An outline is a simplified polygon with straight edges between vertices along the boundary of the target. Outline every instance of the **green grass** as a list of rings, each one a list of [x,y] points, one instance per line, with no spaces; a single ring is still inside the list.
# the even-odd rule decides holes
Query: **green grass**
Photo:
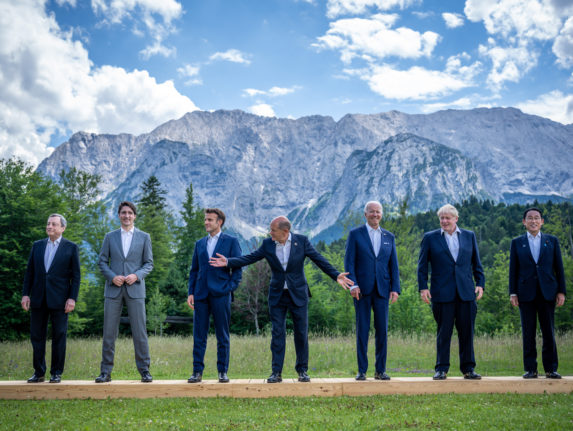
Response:
[[[313,398],[235,399],[224,398],[204,399],[181,398],[137,400],[133,399],[48,401],[0,401],[0,428],[7,430],[119,430],[123,429],[196,430],[371,430],[390,429],[505,430],[565,430],[573,428],[573,394],[538,395],[491,394],[447,395]]]
[[[442,430],[573,430],[573,393],[532,395],[512,394],[493,394],[341,397],[325,398],[283,398],[261,399],[203,398],[77,400],[20,401],[0,400],[0,430],[156,430],[342,430],[419,429]],[[433,335],[419,336],[391,335],[388,342],[388,370],[391,376],[432,376],[435,357],[435,341]],[[310,340],[310,377],[353,377],[356,372],[355,339],[350,336],[312,336]],[[479,337],[475,340],[477,371],[485,375],[518,375],[522,374],[521,339],[517,336]],[[192,339],[179,337],[150,337],[152,363],[151,371],[155,379],[186,379],[192,371]],[[231,341],[231,363],[229,372],[230,378],[266,378],[270,371],[270,337],[233,337]],[[70,339],[68,345],[65,379],[92,379],[98,374],[101,351],[101,339]],[[23,380],[32,374],[30,342],[0,343],[0,379]],[[131,339],[122,337],[117,344],[113,379],[137,379]],[[573,333],[557,337],[561,373],[573,375]],[[213,379],[216,375],[216,339],[209,337],[204,378]],[[294,346],[288,337],[284,377],[294,377]],[[451,375],[458,375],[457,342],[453,339]],[[373,373],[374,352],[372,343],[369,352],[371,366],[369,375]]]
[[[388,342],[387,371],[392,376],[432,376],[435,359],[435,336],[390,335]],[[310,341],[309,374],[313,377],[353,377],[357,371],[355,347],[355,338],[351,336],[311,336]],[[523,373],[521,342],[520,336],[501,336],[496,338],[480,337],[475,338],[476,371],[486,376],[497,376],[502,375],[517,376]],[[151,365],[150,370],[155,379],[186,379],[192,372],[192,338],[182,337],[150,337]],[[271,370],[270,336],[232,336],[229,374],[230,378],[266,378]],[[69,339],[64,379],[90,380],[98,375],[101,358],[101,339]],[[32,374],[32,349],[29,341],[0,343],[0,380],[24,380]],[[135,367],[133,346],[130,338],[120,338],[116,345],[115,366],[113,372],[113,379],[138,379],[139,375]],[[562,374],[573,375],[573,333],[556,337],[560,361],[559,370]],[[216,339],[210,335],[206,354],[204,379],[216,379]],[[291,335],[287,340],[287,346],[283,377],[295,377],[295,356],[293,343]],[[457,341],[452,339],[450,376],[460,375],[457,348]],[[374,347],[372,339],[369,348],[369,375],[374,373]],[[48,342],[47,360],[49,365],[50,351]],[[538,339],[539,361],[541,343]]]

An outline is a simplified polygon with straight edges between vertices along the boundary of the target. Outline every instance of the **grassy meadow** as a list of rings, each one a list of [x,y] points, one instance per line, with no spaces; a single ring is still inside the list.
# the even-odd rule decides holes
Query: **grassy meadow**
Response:
[[[0,400],[0,430],[105,430],[109,429],[206,430],[340,430],[349,428],[361,430],[397,429],[508,430],[560,430],[573,429],[573,394],[524,395],[520,394],[448,394],[442,395],[303,398],[245,399],[220,398],[130,399],[43,401]],[[315,335],[310,338],[309,374],[313,377],[353,377],[356,372],[355,339],[350,336],[325,336]],[[389,336],[387,369],[391,376],[432,376],[435,350],[433,336],[394,335]],[[505,336],[496,338],[478,337],[475,341],[477,371],[486,376],[522,375],[521,342],[519,336]],[[150,337],[152,364],[150,370],[155,379],[186,379],[192,372],[192,339],[179,337]],[[229,378],[266,378],[270,372],[270,336],[232,336]],[[98,375],[101,350],[101,339],[69,339],[64,379],[91,379]],[[24,380],[32,374],[30,342],[0,343],[0,380]],[[113,372],[113,379],[137,379],[131,338],[119,338],[116,348],[116,365]],[[559,371],[566,375],[573,375],[573,334],[565,334],[557,338],[560,361]],[[216,339],[209,337],[204,379],[214,379],[216,375]],[[283,377],[295,377],[292,335],[288,342]],[[450,376],[458,376],[457,342],[453,339]],[[369,378],[373,375],[374,352],[372,343],[369,350],[370,363]]]

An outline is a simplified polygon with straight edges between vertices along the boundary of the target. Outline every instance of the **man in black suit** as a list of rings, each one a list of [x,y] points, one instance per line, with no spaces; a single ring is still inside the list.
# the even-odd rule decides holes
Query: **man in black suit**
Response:
[[[48,219],[46,229],[49,238],[34,242],[31,251],[23,284],[21,304],[25,311],[30,310],[30,332],[33,349],[33,359],[34,375],[28,379],[28,383],[36,383],[43,382],[46,370],[45,356],[48,320],[52,322],[52,355],[50,372],[51,376],[50,383],[60,383],[64,368],[66,349],[66,340],[68,320],[68,313],[74,310],[79,291],[81,277],[78,245],[61,237],[67,225],[65,218],[58,214],[51,214]]]
[[[294,338],[296,354],[296,363],[295,367],[300,382],[309,382],[308,369],[308,302],[311,295],[304,273],[304,261],[307,256],[326,274],[335,280],[345,288],[349,288],[354,283],[346,277],[347,273],[340,273],[313,247],[306,236],[291,233],[291,223],[286,217],[281,216],[274,219],[270,225],[270,237],[264,240],[260,248],[248,255],[239,257],[227,258],[217,252],[217,257],[212,257],[210,261],[212,266],[237,268],[251,264],[265,258],[270,266],[272,273],[268,295],[269,309],[272,325],[272,338],[271,342],[272,362],[272,373],[267,380],[268,383],[278,383],[282,381],[282,371],[285,353],[286,323],[286,313],[290,311],[294,328]]]
[[[418,270],[418,284],[421,297],[424,302],[431,303],[432,310],[437,326],[437,358],[433,380],[445,380],[449,370],[450,348],[454,324],[458,332],[460,369],[465,379],[482,379],[474,370],[476,364],[473,345],[474,327],[477,310],[476,301],[482,297],[485,283],[484,272],[480,261],[476,238],[474,232],[457,228],[458,212],[454,206],[447,204],[437,210],[441,228],[424,234],[419,255]],[[428,265],[431,265],[431,286],[428,290]]]
[[[511,305],[519,307],[521,319],[523,346],[523,357],[525,373],[523,379],[537,378],[536,323],[538,317],[543,338],[542,353],[542,361],[547,378],[560,379],[561,375],[557,372],[558,364],[558,358],[554,334],[554,317],[555,307],[564,305],[566,292],[564,271],[559,243],[557,237],[546,234],[542,234],[540,230],[544,222],[541,210],[537,208],[528,208],[523,215],[523,224],[528,232],[512,240],[510,250],[509,291]]]

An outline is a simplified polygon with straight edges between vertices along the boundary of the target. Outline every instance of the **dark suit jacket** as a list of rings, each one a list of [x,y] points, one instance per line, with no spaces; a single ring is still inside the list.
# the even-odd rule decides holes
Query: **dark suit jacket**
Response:
[[[200,300],[205,298],[210,294],[216,296],[221,296],[232,292],[237,289],[242,276],[242,269],[238,268],[232,271],[229,267],[224,268],[214,267],[209,264],[209,258],[207,250],[207,243],[208,235],[196,242],[193,255],[188,284],[188,295],[194,295],[195,300]],[[213,253],[214,257],[218,252],[226,257],[234,257],[241,256],[241,249],[237,239],[224,233],[221,233]]]
[[[564,272],[560,248],[558,240],[555,236],[542,233],[540,252],[537,265],[533,259],[526,234],[513,239],[511,243],[510,252],[509,293],[517,295],[519,301],[527,302],[535,299],[538,282],[544,298],[548,301],[554,301],[558,293],[566,293]]]
[[[377,285],[379,295],[384,298],[388,298],[391,291],[401,293],[400,287],[399,270],[394,235],[386,230],[382,229],[381,244],[378,256],[376,257],[368,231],[366,226],[364,225],[350,231],[346,244],[345,263],[345,271],[349,273],[348,277],[356,283],[363,295],[367,295],[371,294]]]
[[[475,234],[471,231],[460,229],[459,242],[459,252],[457,261],[455,261],[449,250],[446,240],[439,229],[424,234],[419,255],[418,270],[418,284],[419,290],[427,289],[428,275],[428,262],[431,266],[431,282],[430,291],[432,298],[432,302],[453,302],[457,293],[462,301],[475,301],[475,286],[485,287],[485,278],[479,255]]]
[[[294,304],[300,306],[306,305],[310,296],[310,292],[304,272],[304,261],[307,256],[324,272],[335,281],[340,273],[313,247],[307,237],[302,235],[291,233],[291,248],[287,266],[285,271],[276,255],[276,243],[270,238],[265,239],[259,249],[248,255],[228,259],[228,266],[232,268],[246,266],[265,258],[269,264],[272,272],[268,298],[270,306],[277,305],[283,292],[285,280]]]
[[[153,258],[151,240],[149,234],[136,228],[134,230],[132,241],[127,256],[124,256],[120,228],[106,234],[102,246],[99,257],[98,265],[102,273],[106,280],[104,294],[105,297],[114,298],[120,294],[121,289],[113,284],[113,278],[117,275],[121,275],[126,276],[133,273],[138,276],[138,280],[130,286],[126,285],[128,294],[130,298],[146,298],[145,277],[150,273],[153,268]]]
[[[81,278],[78,245],[62,237],[48,272],[47,273],[44,264],[44,256],[48,238],[35,242],[30,253],[21,295],[30,297],[31,307],[36,308],[41,307],[45,296],[48,308],[55,309],[64,309],[67,299],[77,300]]]

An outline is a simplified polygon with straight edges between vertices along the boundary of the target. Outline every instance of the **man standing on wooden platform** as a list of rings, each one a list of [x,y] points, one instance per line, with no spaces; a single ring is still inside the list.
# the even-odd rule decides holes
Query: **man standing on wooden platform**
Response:
[[[28,379],[28,383],[36,383],[43,382],[46,369],[45,355],[48,326],[48,319],[52,324],[52,354],[50,372],[51,376],[50,383],[60,383],[65,361],[68,320],[68,314],[74,310],[79,291],[81,277],[78,245],[62,237],[67,225],[66,219],[61,214],[51,214],[48,219],[46,229],[49,238],[34,242],[31,251],[23,284],[21,304],[25,311],[30,310],[30,332],[33,349],[33,357],[34,375]]]
[[[437,326],[437,358],[433,380],[445,380],[450,366],[450,347],[454,324],[458,332],[460,369],[465,379],[476,380],[482,377],[474,371],[476,365],[473,344],[475,320],[477,312],[476,301],[480,300],[483,294],[485,282],[484,272],[480,261],[476,238],[474,232],[457,228],[458,212],[454,206],[447,204],[437,210],[441,228],[424,234],[419,255],[418,270],[418,286],[422,300],[429,304],[431,299],[432,310]],[[431,265],[431,285],[428,291],[428,265]]]
[[[542,352],[542,360],[546,378],[555,379],[560,379],[561,375],[557,372],[558,364],[558,358],[554,334],[554,319],[555,307],[564,305],[566,290],[563,263],[558,239],[554,235],[542,234],[540,230],[545,221],[539,208],[529,208],[524,213],[522,222],[528,232],[512,240],[510,248],[510,260],[509,283],[510,302],[514,306],[519,307],[522,327],[524,374],[523,378],[528,379],[537,378],[536,324],[538,317],[543,339]]]
[[[204,358],[211,315],[213,316],[217,342],[217,361],[218,379],[220,383],[230,382],[227,373],[229,365],[230,349],[230,332],[231,304],[233,297],[233,291],[237,289],[242,276],[242,268],[231,269],[224,267],[217,268],[210,265],[209,260],[216,252],[231,257],[241,256],[241,250],[238,240],[234,237],[223,233],[221,229],[225,221],[225,214],[219,208],[206,208],[205,213],[204,224],[208,235],[196,242],[193,255],[188,284],[188,298],[187,302],[190,308],[194,310],[193,323],[193,375],[188,379],[188,383],[196,383],[201,382],[204,368]]]

